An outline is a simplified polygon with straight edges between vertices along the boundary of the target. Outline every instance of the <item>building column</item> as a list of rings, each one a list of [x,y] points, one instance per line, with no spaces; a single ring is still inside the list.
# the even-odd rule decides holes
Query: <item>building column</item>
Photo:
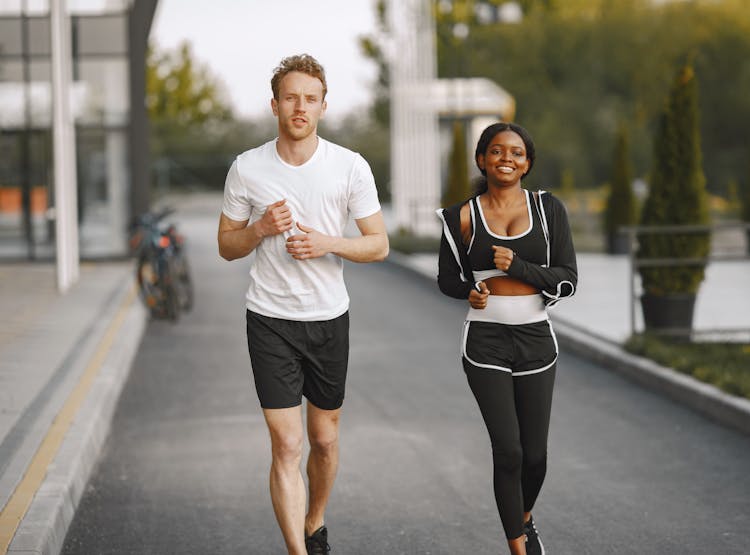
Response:
[[[52,106],[53,115],[52,128],[54,171],[57,282],[58,290],[64,294],[78,279],[80,269],[77,218],[77,190],[75,128],[70,102],[70,92],[72,81],[71,27],[66,0],[57,0],[50,3],[51,62],[52,68]]]
[[[441,182],[440,171],[438,116],[427,97],[436,77],[435,32],[430,0],[392,0],[388,6],[391,26],[394,31],[394,41],[390,58],[391,78],[391,191],[396,227],[418,235],[427,236],[439,234],[440,226],[435,211],[440,205]]]

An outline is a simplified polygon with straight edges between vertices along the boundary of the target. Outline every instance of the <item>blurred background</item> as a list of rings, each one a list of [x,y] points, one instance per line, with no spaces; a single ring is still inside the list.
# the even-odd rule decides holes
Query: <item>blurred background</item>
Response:
[[[399,201],[398,189],[425,187],[418,183],[400,183],[391,153],[397,130],[392,118],[393,79],[409,73],[398,65],[429,66],[418,79],[420,90],[406,93],[415,105],[430,105],[439,131],[439,154],[429,162],[439,166],[427,193],[406,200],[408,217],[395,218],[399,230],[434,237],[438,230],[429,224],[411,229],[416,207],[445,201],[450,187],[467,187],[460,181],[474,177],[473,144],[487,119],[511,119],[529,128],[537,144],[538,160],[526,186],[550,190],[563,197],[573,215],[578,249],[592,252],[608,250],[604,217],[619,155],[637,204],[647,195],[658,121],[677,70],[690,63],[697,79],[702,165],[712,221],[747,219],[750,160],[746,130],[750,115],[750,13],[743,0],[525,0],[444,0],[392,3],[371,0],[331,1],[324,8],[293,0],[266,2],[219,0],[210,5],[195,0],[69,0],[72,67],[71,100],[75,120],[76,184],[81,257],[127,255],[127,223],[166,193],[221,189],[232,157],[276,135],[269,107],[271,71],[284,55],[306,51],[319,58],[329,74],[329,108],[320,135],[360,151],[372,166],[383,202]],[[49,0],[1,0],[0,11],[0,258],[40,259],[54,256],[54,186],[52,173]],[[402,45],[409,36],[421,39],[412,55]],[[422,41],[425,29],[433,36]]]

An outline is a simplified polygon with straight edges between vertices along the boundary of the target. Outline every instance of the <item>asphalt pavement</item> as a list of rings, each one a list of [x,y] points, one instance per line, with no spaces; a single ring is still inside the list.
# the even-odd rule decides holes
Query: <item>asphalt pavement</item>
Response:
[[[177,324],[149,322],[133,293],[130,263],[85,264],[80,283],[65,297],[53,292],[53,267],[42,265],[3,266],[0,302],[8,324],[0,335],[0,430],[3,434],[0,446],[0,539],[8,538],[8,553],[59,553],[65,541],[64,553],[277,553],[282,549],[267,495],[268,440],[249,374],[241,310],[247,261],[225,263],[214,252],[217,198],[208,196],[180,206],[180,225],[188,235],[197,287],[197,307]],[[628,314],[614,314],[587,292],[622,280],[621,259],[583,257],[579,260],[589,285],[552,318],[564,341],[552,424],[550,473],[537,513],[551,553],[745,553],[748,543],[748,436],[734,431],[747,424],[747,403],[622,352],[615,335]],[[346,271],[352,297],[352,363],[342,437],[342,466],[329,515],[333,543],[339,553],[500,553],[499,526],[488,487],[489,445],[457,360],[457,332],[466,307],[437,293],[430,259],[394,257],[390,263],[362,266],[348,264]],[[731,272],[721,272],[727,288],[736,282]]]

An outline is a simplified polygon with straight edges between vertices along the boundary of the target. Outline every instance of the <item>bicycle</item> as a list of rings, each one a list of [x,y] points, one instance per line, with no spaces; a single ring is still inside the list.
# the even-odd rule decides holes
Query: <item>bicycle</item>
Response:
[[[149,212],[141,215],[136,219],[131,236],[130,245],[136,257],[136,277],[140,297],[154,318],[177,321],[180,311],[191,311],[194,301],[194,290],[186,254],[184,237],[177,230],[174,224],[163,224],[162,220],[175,211],[167,208],[157,212]]]

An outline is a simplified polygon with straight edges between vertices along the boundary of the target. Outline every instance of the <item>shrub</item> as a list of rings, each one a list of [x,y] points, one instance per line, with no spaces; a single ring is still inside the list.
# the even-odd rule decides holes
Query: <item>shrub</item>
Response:
[[[467,150],[464,128],[464,124],[460,119],[453,122],[453,143],[449,163],[447,188],[442,199],[442,206],[445,207],[464,201],[471,196],[470,182],[468,169]]]
[[[709,218],[707,195],[705,188],[700,141],[696,78],[692,66],[688,64],[681,68],[674,82],[658,127],[654,145],[654,155],[648,195],[644,203],[641,220],[642,225],[683,225],[708,224]],[[642,258],[702,258],[708,256],[710,239],[707,232],[695,233],[645,233],[640,236],[638,256]],[[660,296],[672,293],[696,293],[704,276],[705,264],[680,266],[640,268],[644,291],[650,294]]]
[[[612,182],[606,202],[604,213],[604,229],[608,236],[608,243],[610,252],[614,251],[618,229],[622,226],[634,225],[637,221],[637,209],[635,196],[632,189],[632,167],[629,156],[629,149],[627,128],[623,125],[618,132],[614,151],[613,162]]]

